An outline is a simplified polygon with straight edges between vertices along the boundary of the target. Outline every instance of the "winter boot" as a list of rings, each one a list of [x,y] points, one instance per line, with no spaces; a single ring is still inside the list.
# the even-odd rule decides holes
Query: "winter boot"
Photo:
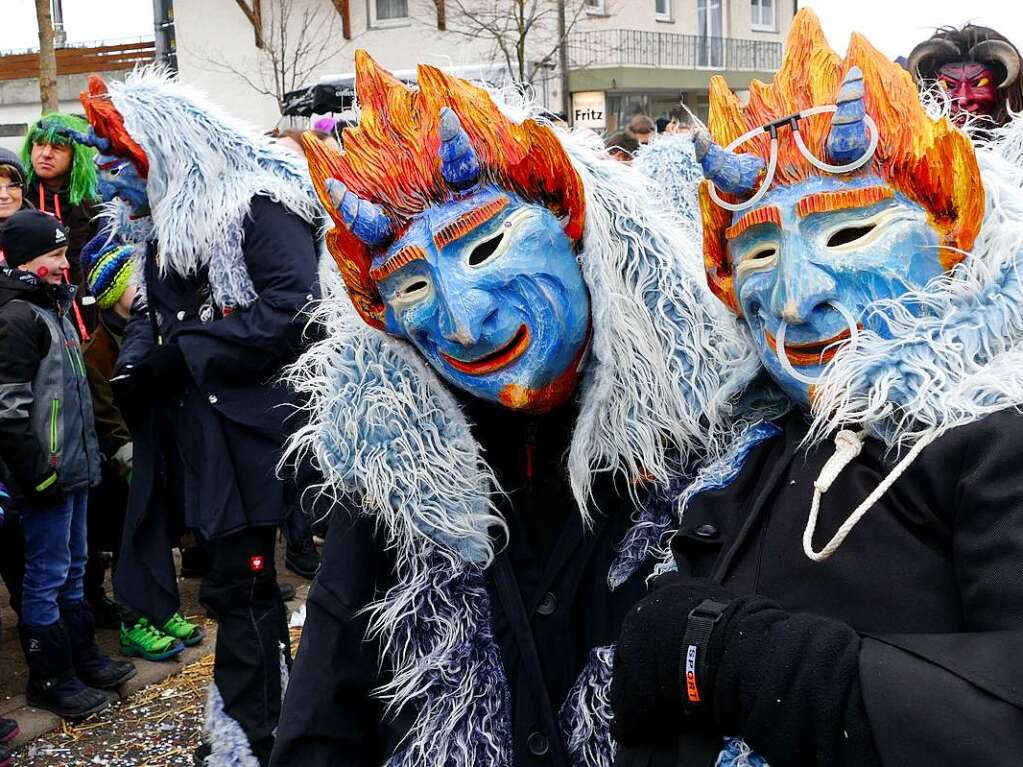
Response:
[[[152,626],[147,619],[139,617],[132,625],[122,624],[120,632],[120,643],[122,653],[129,657],[140,657],[146,660],[155,662],[167,660],[178,655],[185,649],[183,643],[174,637],[164,633]]]
[[[304,539],[293,544],[288,544],[286,548],[285,567],[305,579],[312,580],[315,575],[320,564],[320,555],[315,546],[310,532]]]
[[[108,597],[104,590],[101,589],[94,593],[86,594],[86,599],[94,616],[96,626],[103,629],[119,629],[121,622],[120,609],[116,602]]]
[[[73,663],[79,678],[89,686],[99,689],[113,689],[137,674],[135,667],[129,662],[113,660],[102,653],[95,644],[95,620],[91,610],[85,601],[73,604],[61,606],[61,614],[70,635]]]
[[[0,744],[8,744],[14,740],[20,733],[18,723],[12,719],[0,717]]]
[[[31,706],[49,711],[65,719],[79,720],[106,709],[111,702],[102,692],[86,686],[75,674],[72,659],[70,639],[62,620],[50,625],[39,627],[19,625],[19,634],[29,670],[29,678],[26,693],[27,702]]]
[[[162,629],[162,633],[180,640],[185,647],[190,647],[199,644],[203,639],[205,635],[204,631],[197,625],[187,621],[181,613],[177,612],[165,623]]]

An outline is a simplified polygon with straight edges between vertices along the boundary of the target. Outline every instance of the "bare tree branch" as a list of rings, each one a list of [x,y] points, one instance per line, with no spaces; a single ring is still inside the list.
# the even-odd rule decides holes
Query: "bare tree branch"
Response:
[[[570,35],[585,14],[585,0],[448,0],[452,12],[448,14],[448,30],[464,37],[488,42],[492,49],[491,59],[499,62],[524,85],[533,85],[542,72],[546,72],[558,58],[562,47],[569,44]],[[566,6],[566,23],[563,35],[558,30],[559,5]]]
[[[308,81],[312,74],[337,52],[337,20],[345,17],[338,12],[341,6],[348,6],[347,0],[331,0],[331,5],[317,3],[309,5],[302,3],[299,10],[295,0],[252,0],[252,7],[244,0],[235,1],[253,24],[257,35],[257,73],[247,71],[222,58],[201,57],[216,70],[232,74],[238,77],[255,92],[274,98],[282,112],[285,94],[295,90]]]

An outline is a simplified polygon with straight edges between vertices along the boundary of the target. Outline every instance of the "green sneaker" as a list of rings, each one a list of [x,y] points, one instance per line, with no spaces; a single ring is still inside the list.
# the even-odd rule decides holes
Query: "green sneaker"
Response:
[[[163,633],[179,640],[187,647],[195,646],[203,640],[205,633],[199,626],[188,621],[178,612],[173,615],[165,624],[162,629]]]
[[[161,661],[169,659],[181,653],[184,649],[184,645],[176,638],[160,631],[151,625],[147,619],[141,618],[130,628],[122,623],[120,631],[120,641],[122,654],[129,657],[139,657],[151,661]]]

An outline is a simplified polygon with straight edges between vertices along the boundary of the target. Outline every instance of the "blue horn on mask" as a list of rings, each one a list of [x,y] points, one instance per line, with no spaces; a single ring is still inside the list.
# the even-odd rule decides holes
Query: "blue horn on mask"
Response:
[[[442,164],[441,169],[443,178],[450,187],[459,191],[467,189],[476,183],[480,175],[480,165],[475,151],[458,117],[452,109],[445,107],[440,114],[440,132],[441,143],[439,151]]]
[[[360,198],[338,179],[328,178],[325,184],[332,202],[351,232],[368,246],[373,247],[381,245],[388,240],[393,231],[392,225],[380,206]]]
[[[719,191],[739,196],[748,195],[758,187],[762,175],[767,165],[759,156],[751,154],[739,154],[733,153],[717,145],[707,130],[698,130],[693,138],[695,154],[703,169],[704,176],[712,182]]]
[[[837,99],[837,110],[833,116],[827,143],[827,152],[831,162],[840,165],[846,165],[860,159],[867,152],[870,142],[870,137],[864,119],[865,115],[863,74],[859,67],[852,67],[843,80]]]

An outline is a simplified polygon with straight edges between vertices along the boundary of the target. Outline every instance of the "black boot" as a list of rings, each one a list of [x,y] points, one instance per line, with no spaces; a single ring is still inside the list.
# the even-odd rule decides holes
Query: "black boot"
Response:
[[[82,719],[105,709],[110,705],[110,700],[101,692],[86,686],[76,675],[72,663],[70,638],[62,621],[47,626],[39,627],[19,626],[19,634],[29,670],[29,678],[26,693],[27,702],[30,706],[46,710],[66,719]]]
[[[18,723],[12,719],[0,717],[0,743],[4,744],[8,744],[16,738],[20,733]]]
[[[0,745],[0,767],[13,767],[13,754],[6,746]]]
[[[137,674],[134,665],[128,662],[112,660],[100,651],[95,642],[95,619],[87,603],[81,602],[73,605],[61,605],[61,614],[70,635],[73,664],[78,675],[85,684],[98,689],[113,689]]]
[[[121,624],[121,611],[119,605],[108,597],[105,591],[101,590],[94,594],[87,594],[86,599],[95,619],[96,626],[103,629],[118,630]]]
[[[311,532],[307,532],[303,539],[293,544],[289,543],[286,548],[285,567],[300,576],[310,580],[314,578],[320,563],[320,555],[313,541]]]

